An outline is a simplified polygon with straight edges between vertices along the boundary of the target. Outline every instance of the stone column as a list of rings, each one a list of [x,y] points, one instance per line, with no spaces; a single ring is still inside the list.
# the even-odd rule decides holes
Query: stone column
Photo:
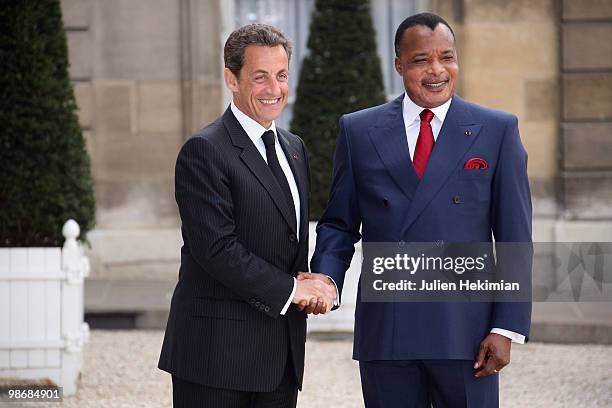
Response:
[[[612,220],[612,2],[601,0],[586,0],[578,2],[565,0],[562,4],[560,19],[562,56],[561,60],[562,84],[562,153],[564,217],[569,220]],[[612,227],[608,237],[612,238]]]

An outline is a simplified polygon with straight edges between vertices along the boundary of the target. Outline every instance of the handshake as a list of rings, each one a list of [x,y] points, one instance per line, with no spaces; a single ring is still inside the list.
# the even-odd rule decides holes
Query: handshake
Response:
[[[299,272],[297,276],[297,283],[296,290],[292,302],[296,304],[298,309],[307,313],[318,314],[324,314],[329,312],[334,304],[337,294],[336,286],[328,276],[319,273]]]

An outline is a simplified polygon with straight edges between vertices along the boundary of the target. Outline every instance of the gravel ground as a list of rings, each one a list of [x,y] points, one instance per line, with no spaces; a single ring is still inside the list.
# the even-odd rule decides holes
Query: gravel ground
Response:
[[[531,343],[527,345],[513,347],[512,363],[501,373],[501,406],[505,408],[516,407],[544,408],[571,407],[612,407],[612,346],[580,345],[566,345]],[[159,331],[99,331],[93,331],[90,341],[85,350],[85,359],[82,381],[76,396],[66,398],[62,404],[54,404],[49,407],[84,408],[167,408],[171,407],[171,383],[170,376],[156,368],[163,333]],[[307,357],[304,390],[299,396],[298,408],[356,408],[363,407],[357,363],[351,360],[351,342],[345,339],[335,340],[318,336],[307,341]],[[34,406],[20,403],[19,407]]]

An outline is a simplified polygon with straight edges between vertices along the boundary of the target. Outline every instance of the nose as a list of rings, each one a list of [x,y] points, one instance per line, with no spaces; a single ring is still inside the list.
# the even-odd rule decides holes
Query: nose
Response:
[[[443,73],[445,69],[443,64],[442,64],[440,60],[436,59],[434,59],[431,64],[430,66],[430,70],[431,72],[434,76],[438,76]]]
[[[271,77],[269,81],[268,82],[268,88],[271,94],[277,96],[281,94],[281,89],[280,82],[277,78]]]

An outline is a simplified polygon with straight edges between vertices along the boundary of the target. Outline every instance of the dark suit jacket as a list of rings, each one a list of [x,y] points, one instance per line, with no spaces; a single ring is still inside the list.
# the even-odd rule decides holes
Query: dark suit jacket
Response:
[[[159,368],[186,380],[213,387],[246,391],[265,392],[274,390],[281,380],[289,354],[292,358],[299,386],[303,375],[306,326],[306,315],[292,304],[285,316],[278,315],[291,294],[295,273],[307,270],[309,173],[307,152],[301,138],[281,129],[277,129],[279,140],[288,160],[300,194],[300,239],[289,222],[289,207],[275,178],[256,147],[228,108],[223,116],[190,138],[181,149],[176,163],[175,194],[182,222],[183,245],[178,283],[174,292],[159,364]]]
[[[334,279],[340,290],[354,250],[354,243],[363,237],[363,242],[491,242],[493,233],[497,242],[531,242],[531,225],[532,209],[527,174],[527,155],[520,141],[516,116],[485,108],[454,96],[423,177],[419,179],[410,160],[402,112],[403,95],[389,103],[343,116],[340,121],[340,128],[334,161],[333,181],[328,205],[317,227],[317,244],[311,263],[311,271],[326,273]],[[531,302],[448,302],[362,303],[358,293],[355,322],[354,359],[360,360],[473,359],[481,342],[493,327],[505,329],[529,336]],[[469,158],[482,158],[488,162],[488,168],[476,171],[463,169]],[[530,257],[524,266],[526,273],[530,273]]]

